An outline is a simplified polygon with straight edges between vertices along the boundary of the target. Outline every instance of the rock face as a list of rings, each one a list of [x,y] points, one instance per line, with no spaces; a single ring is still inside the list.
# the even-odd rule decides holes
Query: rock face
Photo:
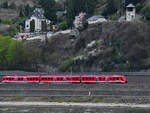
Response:
[[[144,69],[148,69],[148,68],[150,64],[149,60],[150,54],[149,50],[150,46],[149,47],[150,41],[150,28],[149,23],[132,23],[124,22],[126,23],[114,22],[106,22],[108,23],[104,23],[91,25],[85,30],[81,32],[80,31],[78,35],[72,35],[72,33],[55,35],[48,39],[46,43],[43,44],[42,45],[40,41],[39,44],[33,44],[36,42],[28,42],[28,44],[26,44],[27,48],[31,50],[37,48],[41,51],[41,55],[44,60],[41,61],[37,60],[37,63],[42,64],[49,65],[50,69],[44,70],[45,71],[53,71],[54,68],[56,72],[57,71],[62,71],[61,67],[63,67],[63,71],[88,71],[86,72],[93,71],[134,71]],[[30,48],[31,47],[27,45],[35,45]]]

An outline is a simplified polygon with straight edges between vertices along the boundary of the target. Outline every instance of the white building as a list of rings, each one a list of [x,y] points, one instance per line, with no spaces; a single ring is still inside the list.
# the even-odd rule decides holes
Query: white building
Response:
[[[34,22],[35,27],[34,28],[34,32],[38,32],[42,31],[42,22],[46,22],[47,26],[48,25],[50,24],[50,20],[46,19],[44,16],[44,10],[41,8],[36,8],[33,12],[31,17],[25,21],[25,30],[26,32],[30,32],[30,28],[31,22]]]
[[[88,24],[92,24],[104,22],[108,22],[107,21],[104,17],[105,16],[99,15],[95,15],[97,16],[93,16],[87,19],[88,23]]]
[[[136,9],[134,5],[132,4],[128,4],[130,5],[126,6],[126,21],[131,21],[135,20],[136,16]]]

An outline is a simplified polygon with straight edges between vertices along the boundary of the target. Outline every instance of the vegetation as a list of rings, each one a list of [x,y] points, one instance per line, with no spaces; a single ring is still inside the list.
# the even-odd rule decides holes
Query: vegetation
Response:
[[[50,20],[55,22],[56,20],[56,4],[55,0],[46,0],[42,1],[44,0],[39,0],[39,4],[41,5],[45,12],[45,14],[44,14],[46,18]]]
[[[69,27],[73,27],[73,22],[75,18],[75,16],[79,15],[79,13],[84,12],[90,16],[93,14],[96,7],[96,5],[97,1],[95,0],[67,0],[67,22]]]

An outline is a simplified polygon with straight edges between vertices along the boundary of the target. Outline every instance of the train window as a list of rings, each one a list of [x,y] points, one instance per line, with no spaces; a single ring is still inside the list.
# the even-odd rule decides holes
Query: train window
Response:
[[[121,77],[122,82],[123,80],[123,78]]]
[[[109,80],[112,80],[112,77],[110,77]]]
[[[65,79],[70,80],[70,78],[68,77]]]
[[[48,80],[50,80],[52,79],[48,77]]]
[[[92,77],[92,80],[94,80],[94,77]]]
[[[42,80],[45,80],[43,77]]]
[[[100,82],[102,79],[102,77],[99,77]]]
[[[111,78],[114,80],[116,80],[116,77]]]
[[[63,78],[62,77],[59,79],[63,81]]]
[[[57,80],[60,80],[60,78],[57,78]]]
[[[29,79],[32,80],[32,78]]]
[[[119,77],[117,77],[117,80],[119,80]]]
[[[35,79],[38,80],[38,78]]]
[[[11,78],[8,79],[11,80]]]
[[[89,80],[88,76],[87,78],[86,76],[86,80]]]
[[[78,76],[76,79],[77,80],[79,80]]]
[[[23,81],[23,78],[18,78],[18,81]]]
[[[73,80],[78,80],[78,78],[76,77],[74,77]]]

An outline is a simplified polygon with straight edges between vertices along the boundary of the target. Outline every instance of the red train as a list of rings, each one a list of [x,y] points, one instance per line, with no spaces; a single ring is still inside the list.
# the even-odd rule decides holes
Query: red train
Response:
[[[122,75],[71,75],[73,76],[67,75],[63,76],[63,75],[58,76],[54,75],[49,75],[45,76],[3,76],[1,79],[1,83],[127,83],[128,81],[127,77],[126,77]]]

